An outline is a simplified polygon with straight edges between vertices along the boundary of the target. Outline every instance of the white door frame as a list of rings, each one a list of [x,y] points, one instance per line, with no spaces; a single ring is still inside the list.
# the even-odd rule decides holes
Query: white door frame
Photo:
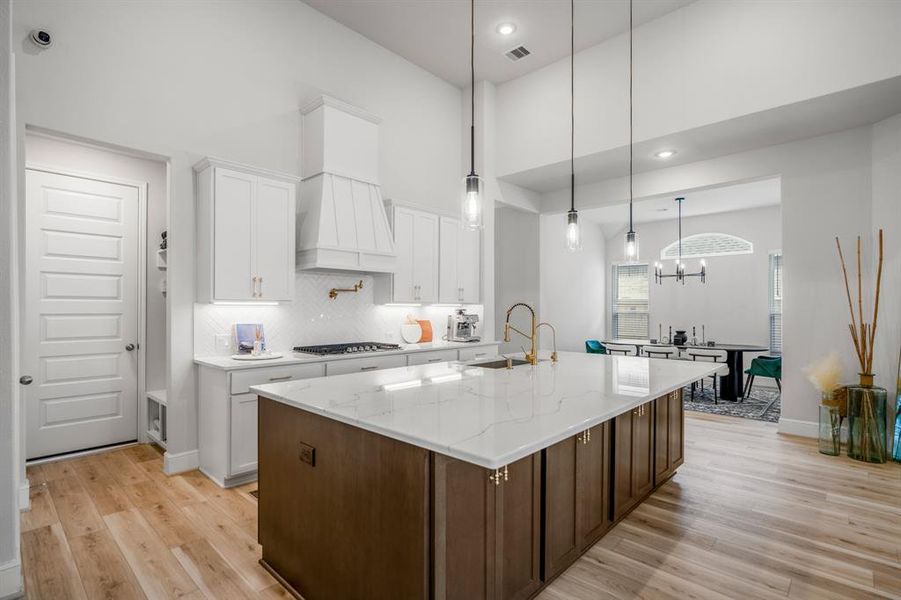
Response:
[[[136,188],[138,192],[138,274],[137,293],[138,297],[137,316],[138,339],[137,358],[138,365],[137,384],[137,442],[148,442],[146,419],[147,421],[145,370],[146,364],[146,313],[147,215],[147,205],[148,183],[79,170],[61,168],[45,163],[26,160],[25,169],[121,185]],[[20,314],[20,326],[24,332],[25,321],[27,317],[27,304],[21,296],[24,292],[24,288],[19,290],[20,308],[24,307]],[[24,340],[19,339],[19,353],[24,352]],[[25,241],[24,236],[19,242],[20,248],[24,248]],[[24,443],[28,431],[21,431]],[[23,214],[20,218],[25,219]]]

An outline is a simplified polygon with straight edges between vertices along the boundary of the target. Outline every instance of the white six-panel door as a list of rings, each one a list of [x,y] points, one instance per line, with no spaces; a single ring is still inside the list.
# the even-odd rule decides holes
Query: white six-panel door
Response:
[[[139,190],[135,187],[29,169],[26,173],[25,288],[22,373],[33,377],[33,384],[23,387],[27,422],[26,435],[27,459],[134,440],[137,436]]]

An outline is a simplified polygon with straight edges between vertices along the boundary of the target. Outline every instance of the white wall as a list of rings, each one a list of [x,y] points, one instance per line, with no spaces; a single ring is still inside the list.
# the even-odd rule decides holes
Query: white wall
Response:
[[[546,317],[540,303],[540,281],[539,214],[508,207],[500,207],[495,210],[495,322],[494,339],[503,340],[503,331],[507,308],[518,302],[523,302],[532,306],[542,320]],[[511,333],[511,342],[500,345],[501,353],[520,352],[520,346],[528,343]],[[523,331],[524,315],[517,312],[512,318]],[[541,334],[547,341],[550,334],[543,328]]]
[[[724,233],[740,237],[754,243],[754,254],[707,258],[708,268],[707,284],[702,284],[695,278],[688,279],[685,286],[666,279],[660,286],[653,282],[653,262],[660,259],[661,250],[678,239],[677,220],[644,223],[636,226],[640,241],[641,259],[649,264],[650,337],[658,338],[658,323],[663,325],[663,334],[667,335],[668,327],[686,330],[691,338],[693,325],[699,340],[705,324],[706,339],[729,343],[740,343],[769,346],[769,251],[782,249],[782,223],[780,206],[720,213],[683,219],[683,237],[700,233]],[[622,261],[622,231],[607,241],[608,273],[612,264]],[[685,260],[687,272],[697,272],[699,259],[690,258]],[[672,260],[666,260],[664,272],[673,273]],[[607,298],[612,298],[612,281],[607,292]]]
[[[889,416],[893,416],[894,400],[898,392],[899,364],[899,352],[901,348],[901,114],[873,125],[872,158],[872,184],[873,200],[872,211],[873,229],[883,228],[885,232],[885,263],[883,269],[883,283],[880,313],[876,336],[874,364],[877,385],[887,388],[890,401]]]
[[[17,362],[14,344],[17,340],[13,278],[16,271],[16,207],[14,202],[16,186],[16,150],[14,134],[15,101],[14,96],[14,62],[11,50],[11,3],[7,0],[0,3],[0,233],[0,262],[5,276],[0,277],[0,339],[5,340],[0,346],[0,599],[17,594],[22,590],[19,555],[19,528],[18,493],[20,474],[19,460],[18,421],[18,401]]]
[[[838,235],[849,244],[859,233],[867,240],[871,229],[872,127],[866,126],[808,139],[637,174],[635,180],[635,198],[684,192],[738,182],[782,176],[782,228],[784,265],[783,396],[781,430],[815,436],[819,397],[804,375],[803,368],[830,351],[837,350],[843,359],[845,381],[852,382],[857,379],[853,352],[845,324],[847,304],[835,253],[834,237]],[[576,206],[589,207],[622,203],[627,185],[623,177],[577,187]],[[564,210],[569,203],[568,194],[552,193],[541,196],[544,210]],[[899,223],[892,223],[887,231],[888,236],[899,230]],[[547,309],[544,293],[541,301]]]
[[[401,325],[408,314],[417,319],[429,319],[432,323],[433,339],[439,340],[446,334],[447,318],[456,307],[444,306],[382,306],[373,303],[373,279],[372,275],[298,272],[295,277],[295,302],[276,306],[227,306],[198,303],[194,305],[194,350],[197,356],[210,356],[234,353],[234,349],[225,350],[216,347],[215,335],[232,333],[234,323],[263,323],[268,348],[278,352],[289,352],[295,346],[360,341],[404,343],[400,336]],[[327,294],[332,287],[349,288],[362,279],[365,286],[357,293],[340,294],[338,298],[330,299]],[[482,306],[466,306],[467,312],[479,315],[478,333],[484,336]]]
[[[193,366],[194,225],[192,164],[209,154],[291,173],[300,173],[299,107],[319,93],[327,93],[381,116],[380,171],[384,196],[442,208],[456,207],[461,175],[461,106],[459,90],[322,15],[302,2],[258,1],[160,2],[142,0],[123,3],[87,1],[17,1],[13,38],[24,41],[29,30],[38,25],[52,29],[57,39],[50,51],[23,55],[17,77],[20,136],[26,124],[161,155],[170,158],[169,381],[170,421],[168,454],[189,464],[197,445]]]
[[[581,252],[571,253],[565,248],[564,237],[567,214],[548,214],[540,216],[540,287],[541,318],[556,327],[558,350],[584,352],[586,339],[603,339],[606,334],[605,321],[606,243],[600,226],[586,221],[582,223],[582,234],[583,246]],[[543,334],[541,348],[550,348],[550,337]]]
[[[878,0],[786,1],[700,0],[636,28],[634,35],[635,142],[640,142],[901,75],[901,2]],[[498,176],[503,176],[569,159],[569,57],[497,87]],[[620,147],[628,144],[628,37],[626,33],[576,54],[576,157]],[[576,37],[580,27],[591,27],[590,23],[576,23]]]
[[[146,364],[146,389],[166,388],[166,357],[167,351],[165,322],[166,314],[165,298],[159,290],[159,280],[166,275],[156,268],[156,252],[160,239],[160,233],[167,228],[167,168],[165,163],[83,144],[40,135],[27,135],[25,163],[58,168],[63,170],[96,175],[147,184],[147,203],[146,226],[147,245],[146,254],[146,335],[144,349]]]

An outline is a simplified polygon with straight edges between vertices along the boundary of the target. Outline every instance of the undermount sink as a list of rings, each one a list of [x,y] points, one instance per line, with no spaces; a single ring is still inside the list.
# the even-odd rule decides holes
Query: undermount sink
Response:
[[[493,361],[473,364],[471,366],[484,368],[499,369],[507,368],[508,364],[508,359],[502,359]],[[526,364],[530,364],[529,361],[521,359],[514,359],[510,361],[512,366],[516,366]]]

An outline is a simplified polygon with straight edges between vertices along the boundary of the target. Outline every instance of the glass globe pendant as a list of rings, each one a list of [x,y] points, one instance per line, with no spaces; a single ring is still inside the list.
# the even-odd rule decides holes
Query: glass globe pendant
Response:
[[[626,233],[624,241],[624,256],[627,261],[635,261],[639,260],[639,241],[637,233],[633,231],[630,231]]]
[[[578,212],[574,210],[570,210],[567,214],[567,222],[565,240],[567,251],[574,252],[581,250],[582,246],[581,230],[578,221]]]
[[[461,218],[464,227],[472,229],[480,229],[483,225],[482,181],[476,173],[471,173],[464,178],[464,191],[461,204],[462,208]]]
[[[483,225],[483,213],[482,182],[480,177],[475,172],[475,161],[474,157],[475,147],[475,131],[474,127],[475,105],[474,72],[474,0],[471,0],[471,125],[470,129],[471,137],[471,169],[469,174],[464,178],[463,195],[461,202],[461,216],[463,227],[470,229],[481,229]]]

